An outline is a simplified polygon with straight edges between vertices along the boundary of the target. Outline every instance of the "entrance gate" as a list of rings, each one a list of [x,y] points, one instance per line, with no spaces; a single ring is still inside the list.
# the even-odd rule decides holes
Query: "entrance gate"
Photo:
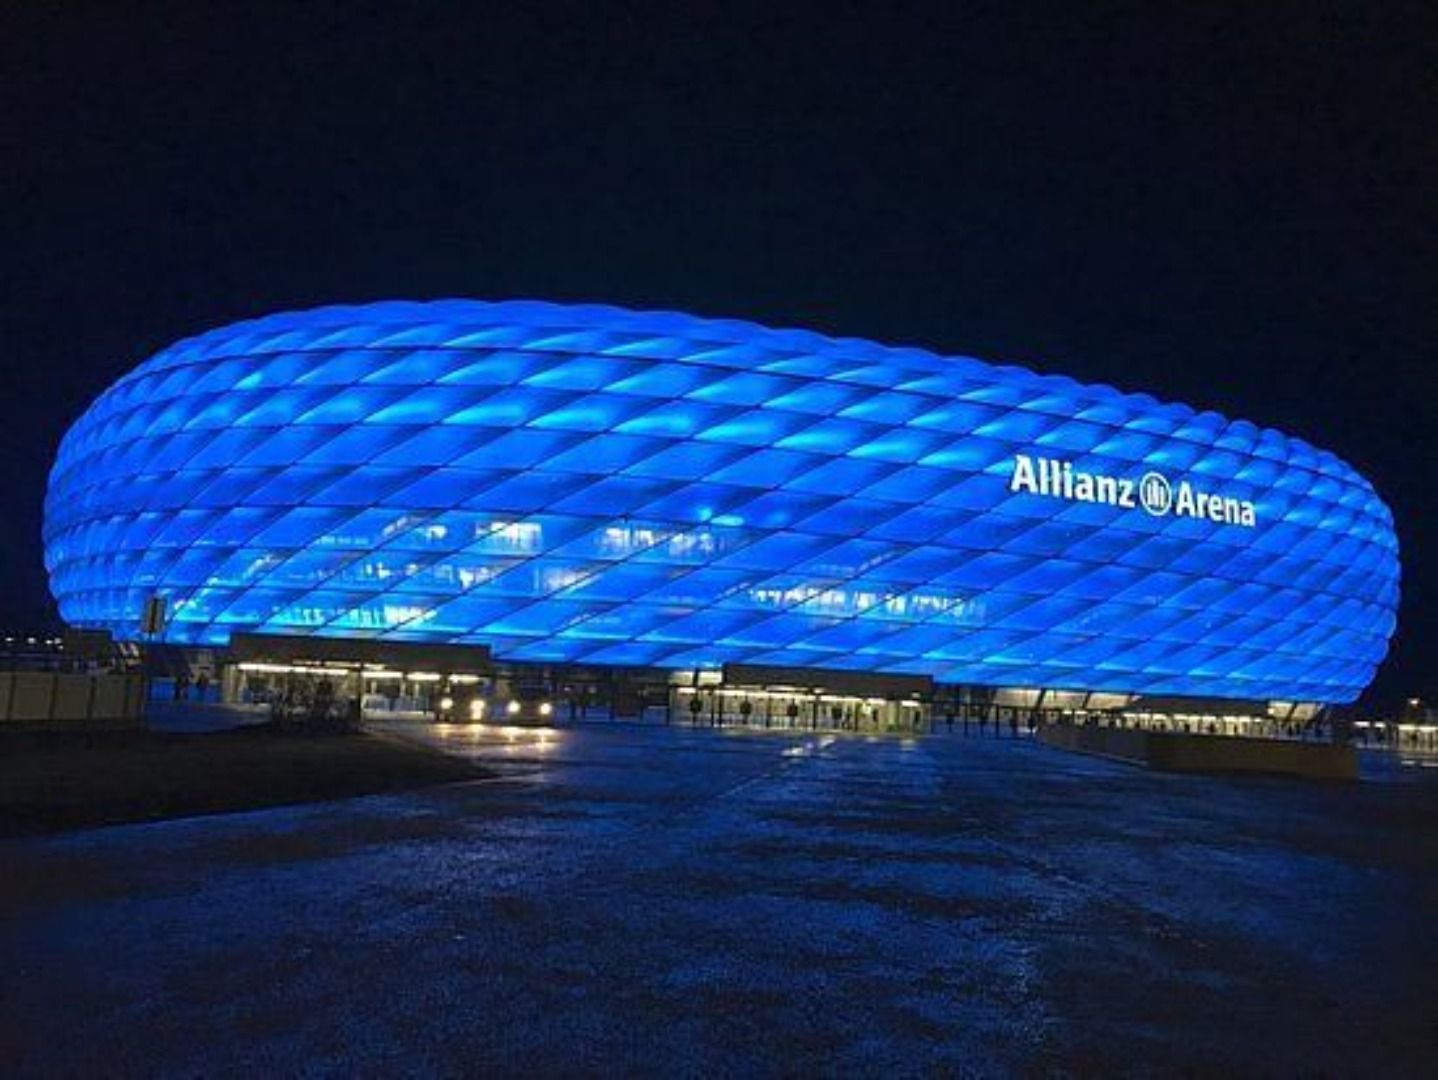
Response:
[[[671,713],[680,720],[703,726],[730,726],[785,731],[845,731],[874,734],[910,734],[932,731],[933,680],[923,677],[730,664],[718,672],[694,672],[687,683],[671,687]]]

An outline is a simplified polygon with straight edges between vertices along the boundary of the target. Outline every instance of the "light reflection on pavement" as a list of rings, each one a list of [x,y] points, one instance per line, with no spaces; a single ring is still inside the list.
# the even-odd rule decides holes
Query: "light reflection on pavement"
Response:
[[[1004,739],[950,736],[911,739],[607,725],[560,728],[389,722],[369,726],[478,760],[494,777],[421,792],[0,843],[0,1065],[6,1073],[511,1072],[695,1073],[1116,1071],[1406,1072],[1437,1049],[1428,1003],[1438,990],[1438,948],[1427,930],[1437,879],[1434,784],[1338,785],[1165,776]]]

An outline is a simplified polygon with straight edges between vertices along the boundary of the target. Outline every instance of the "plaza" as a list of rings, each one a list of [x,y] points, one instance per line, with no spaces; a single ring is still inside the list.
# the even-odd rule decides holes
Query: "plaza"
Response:
[[[1357,786],[1166,775],[1051,750],[1024,739],[935,735],[919,739],[592,724],[560,728],[394,723],[389,731],[483,763],[489,778],[417,792],[4,842],[0,943],[6,957],[0,1062],[10,1076],[103,1071],[227,1075],[262,1071],[696,1073],[1015,1071],[1030,1069],[1425,1073],[1437,1047],[1430,1015],[1438,961],[1430,928],[1438,802],[1432,770],[1397,768]]]

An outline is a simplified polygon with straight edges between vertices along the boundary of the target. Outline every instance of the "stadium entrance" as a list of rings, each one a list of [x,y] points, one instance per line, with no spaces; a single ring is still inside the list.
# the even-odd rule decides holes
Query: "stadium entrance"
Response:
[[[774,730],[841,731],[875,734],[913,734],[932,731],[933,682],[929,677],[735,664],[727,664],[718,671],[695,671],[671,687],[670,713],[677,721],[712,727],[728,726]]]

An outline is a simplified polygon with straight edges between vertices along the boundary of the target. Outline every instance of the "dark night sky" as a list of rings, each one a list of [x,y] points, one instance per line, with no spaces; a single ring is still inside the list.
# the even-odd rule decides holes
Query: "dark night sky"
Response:
[[[1029,364],[1271,424],[1337,452],[1370,478],[1396,514],[1403,549],[1404,599],[1397,642],[1377,684],[1380,696],[1435,691],[1435,510],[1427,501],[1434,472],[1432,188],[1438,20],[1426,4],[1142,4],[763,5],[723,9],[689,1],[657,5],[393,4],[361,16],[356,5],[49,3],[3,4],[0,100],[0,366],[5,406],[1,623],[38,626],[53,622],[38,539],[45,472],[62,431],[111,380],[172,339],[241,317],[335,301],[453,296],[585,299],[754,319]]]

